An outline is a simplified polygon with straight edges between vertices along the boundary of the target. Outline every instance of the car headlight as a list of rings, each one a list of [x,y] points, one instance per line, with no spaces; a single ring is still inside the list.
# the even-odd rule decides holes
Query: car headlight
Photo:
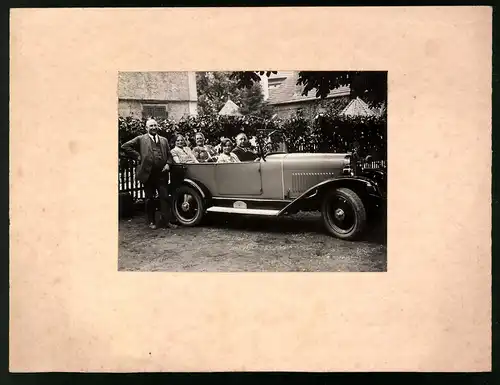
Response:
[[[343,160],[343,165],[342,174],[345,175],[354,176],[354,171],[351,167],[351,158],[350,154],[347,154]]]
[[[342,173],[343,175],[354,176],[354,172],[349,166],[342,168]]]

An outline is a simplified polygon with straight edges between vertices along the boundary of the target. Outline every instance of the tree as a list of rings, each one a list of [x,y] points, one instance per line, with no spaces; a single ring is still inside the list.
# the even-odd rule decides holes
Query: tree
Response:
[[[245,88],[241,90],[241,105],[240,112],[244,115],[250,115],[265,118],[269,118],[271,114],[270,108],[264,100],[264,96],[263,94],[261,85],[259,83],[255,83],[249,88]]]
[[[230,72],[197,72],[196,77],[198,97],[198,112],[203,115],[210,115],[217,114],[222,108],[229,98],[230,99],[237,104],[240,105],[240,97],[241,91],[238,87],[236,81],[229,78]]]
[[[309,91],[316,89],[316,97],[324,98],[333,90],[343,86],[350,86],[351,98],[360,97],[373,107],[379,107],[387,102],[387,72],[379,71],[300,71],[297,84],[304,86],[302,94],[307,95]],[[241,71],[231,73],[230,78],[235,80],[239,88],[249,88],[255,83],[260,81],[260,75],[266,74],[268,76],[276,71]]]
[[[202,115],[210,115],[217,114],[222,108],[229,98],[240,107],[240,112],[244,115],[250,115],[264,117],[269,116],[269,110],[264,100],[264,97],[260,83],[255,82],[248,87],[239,87],[237,80],[231,77],[231,72],[197,72],[198,112]]]
[[[249,88],[255,83],[260,82],[261,78],[259,77],[265,74],[268,78],[272,73],[276,74],[278,71],[235,71],[230,74],[230,78],[236,80],[238,88]]]

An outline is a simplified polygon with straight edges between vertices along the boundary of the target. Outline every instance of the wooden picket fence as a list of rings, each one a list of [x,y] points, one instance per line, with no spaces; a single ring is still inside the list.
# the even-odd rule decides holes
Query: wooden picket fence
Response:
[[[137,164],[136,161],[130,160],[120,165],[119,170],[119,193],[130,193],[135,200],[141,200],[145,199],[145,195],[142,183],[138,181],[135,177],[136,169]],[[387,165],[385,159],[380,161],[365,162],[363,165],[366,168],[381,168],[386,169]]]
[[[119,185],[119,193],[130,193],[135,200],[141,200],[145,199],[145,195],[142,183],[135,178],[137,162],[132,160],[130,160],[120,164],[119,169],[119,177],[118,181]]]

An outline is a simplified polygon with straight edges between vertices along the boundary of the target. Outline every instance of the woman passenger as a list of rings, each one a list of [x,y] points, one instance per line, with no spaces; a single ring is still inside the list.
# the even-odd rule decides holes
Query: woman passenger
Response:
[[[187,145],[186,141],[182,135],[177,135],[176,139],[175,146],[171,151],[172,156],[174,160],[174,162],[179,163],[198,163],[198,161],[193,154],[191,150]]]
[[[231,140],[227,139],[222,143],[222,148],[223,152],[219,155],[217,162],[218,163],[225,163],[240,162],[239,158],[232,152],[231,151],[233,147]]]
[[[217,156],[216,152],[213,147],[209,145],[205,145],[205,139],[204,135],[200,132],[195,134],[195,139],[196,145],[192,151],[194,155],[198,162],[214,162]]]

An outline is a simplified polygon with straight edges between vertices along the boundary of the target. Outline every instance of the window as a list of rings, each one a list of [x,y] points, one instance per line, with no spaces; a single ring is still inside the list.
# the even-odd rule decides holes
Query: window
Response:
[[[144,119],[151,118],[167,118],[168,114],[166,110],[166,106],[162,105],[143,105],[142,114]]]

